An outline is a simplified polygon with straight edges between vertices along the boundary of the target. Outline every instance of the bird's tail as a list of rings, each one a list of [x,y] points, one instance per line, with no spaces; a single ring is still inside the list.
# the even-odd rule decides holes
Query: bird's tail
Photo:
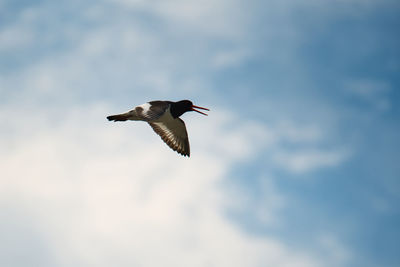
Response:
[[[108,116],[107,119],[110,121],[125,121],[129,119],[130,115],[126,113],[122,114],[120,114]]]

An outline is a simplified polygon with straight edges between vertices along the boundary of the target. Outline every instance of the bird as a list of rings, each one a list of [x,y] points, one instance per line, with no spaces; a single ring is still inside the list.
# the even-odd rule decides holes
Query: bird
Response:
[[[125,121],[129,120],[138,121],[146,121],[152,128],[171,149],[184,156],[190,157],[190,148],[188,136],[185,124],[183,120],[178,117],[182,116],[185,112],[194,111],[207,116],[209,115],[196,109],[199,109],[209,111],[209,109],[207,108],[196,106],[189,100],[183,100],[175,102],[171,101],[154,100],[138,106],[131,110],[124,113],[107,116],[108,121]]]

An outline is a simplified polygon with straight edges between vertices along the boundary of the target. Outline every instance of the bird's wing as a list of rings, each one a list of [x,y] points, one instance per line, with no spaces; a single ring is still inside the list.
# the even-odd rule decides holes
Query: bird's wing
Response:
[[[134,109],[129,112],[130,113],[136,117],[141,120],[148,121],[156,120],[157,119],[163,115],[170,105],[169,102],[165,101],[152,101],[139,106],[138,106]]]
[[[169,120],[166,122],[148,122],[153,129],[170,148],[176,151],[184,156],[190,156],[190,149],[188,137],[184,121],[179,118],[171,120]]]

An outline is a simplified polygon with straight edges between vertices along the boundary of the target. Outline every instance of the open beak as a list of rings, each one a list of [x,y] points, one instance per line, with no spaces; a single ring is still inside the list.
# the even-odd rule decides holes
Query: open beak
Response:
[[[206,114],[200,111],[195,109],[195,108],[209,111],[209,109],[193,105],[192,106],[191,110],[194,111],[195,111],[201,114],[208,116],[208,114]]]

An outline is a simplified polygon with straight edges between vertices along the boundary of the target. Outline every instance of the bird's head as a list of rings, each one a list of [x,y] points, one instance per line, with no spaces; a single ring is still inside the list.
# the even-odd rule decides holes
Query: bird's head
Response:
[[[175,116],[173,117],[178,117],[185,113],[186,112],[191,111],[195,111],[199,113],[207,116],[208,114],[202,112],[196,109],[200,109],[209,111],[209,109],[193,105],[193,103],[189,100],[182,100],[172,104],[171,109],[171,113]]]

